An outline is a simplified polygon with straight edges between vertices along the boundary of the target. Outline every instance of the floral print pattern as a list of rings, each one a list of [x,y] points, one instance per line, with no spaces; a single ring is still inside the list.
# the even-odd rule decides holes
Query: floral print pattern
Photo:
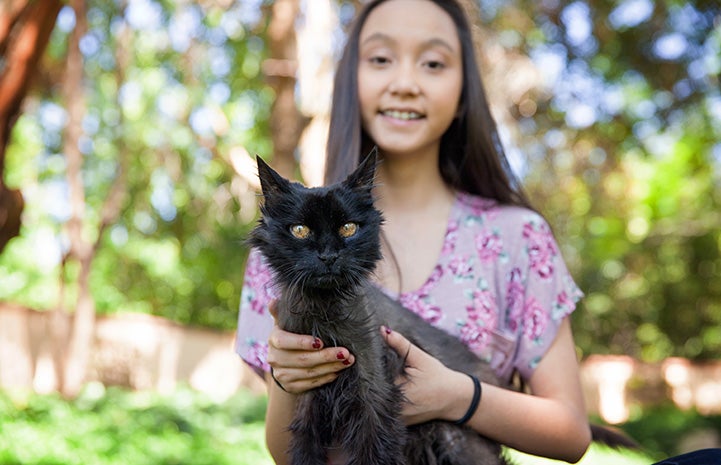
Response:
[[[583,295],[570,276],[549,226],[541,216],[524,208],[498,205],[495,201],[459,192],[448,222],[445,238],[437,263],[420,289],[395,296],[407,308],[420,316],[426,321],[455,335],[480,357],[489,361],[500,377],[509,379],[515,369],[527,380],[553,341],[562,320],[574,310],[577,302]],[[267,311],[268,304],[275,296],[270,272],[257,251],[250,251],[241,298],[236,350],[246,362],[258,369],[267,370],[267,341],[273,322]]]
[[[503,251],[503,243],[497,232],[493,232],[483,229],[476,237],[475,242],[479,257],[481,261],[487,263],[496,261]]]
[[[241,297],[241,308],[245,308],[262,316],[267,310],[267,306],[270,301],[277,297],[271,284],[272,280],[272,276],[270,271],[263,263],[262,257],[259,253],[251,252],[247,261],[245,277]]]
[[[250,364],[259,368],[265,371],[270,371],[270,367],[267,361],[267,357],[268,347],[267,343],[263,343],[253,340],[249,340],[248,345],[249,349],[247,353],[247,360]]]
[[[485,327],[474,322],[467,322],[460,325],[459,334],[460,339],[473,351],[477,351],[482,349],[487,346],[491,337],[491,332]]]
[[[545,222],[540,223],[533,220],[523,224],[523,237],[528,240],[526,248],[528,255],[531,270],[544,280],[552,277],[554,269],[553,264],[554,258],[558,254],[555,242],[549,228]]]

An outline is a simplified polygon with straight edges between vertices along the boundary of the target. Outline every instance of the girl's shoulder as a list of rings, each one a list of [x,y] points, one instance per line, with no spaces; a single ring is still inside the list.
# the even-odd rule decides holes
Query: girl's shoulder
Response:
[[[457,211],[456,220],[460,222],[459,226],[466,226],[472,228],[494,228],[500,230],[522,231],[523,227],[532,227],[545,230],[549,228],[545,219],[535,211],[522,206],[500,204],[495,200],[459,191],[457,195]]]

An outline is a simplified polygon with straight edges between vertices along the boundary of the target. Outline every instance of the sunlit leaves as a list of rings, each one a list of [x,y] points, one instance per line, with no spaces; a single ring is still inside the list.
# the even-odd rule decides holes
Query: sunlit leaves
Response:
[[[227,153],[236,146],[245,146],[250,150],[269,154],[267,119],[273,96],[260,77],[260,63],[265,53],[258,2],[161,2],[153,0],[99,1],[88,2],[88,32],[79,45],[85,61],[83,86],[86,108],[80,149],[84,156],[85,229],[88,239],[95,240],[102,206],[116,177],[124,174],[127,193],[120,218],[102,239],[94,262],[91,283],[93,295],[100,312],[139,311],[161,314],[180,321],[231,328],[235,323],[238,296],[246,250],[240,245],[252,219],[240,220],[236,190]],[[61,139],[65,124],[64,102],[58,100],[56,81],[45,93],[32,96],[26,113],[16,125],[8,156],[9,182],[23,188],[27,206],[24,232],[0,258],[4,298],[39,308],[53,308],[58,302],[58,264],[67,242],[63,228],[69,211]],[[48,48],[49,65],[62,69],[67,39],[77,20],[68,6],[62,12]]]
[[[520,104],[514,109],[520,120],[520,152],[526,155],[525,181],[537,206],[550,217],[569,263],[587,295],[575,317],[577,343],[588,352],[628,353],[652,361],[672,354],[693,357],[718,357],[720,344],[709,342],[720,317],[719,306],[708,303],[721,301],[721,250],[718,246],[721,228],[721,141],[719,74],[721,67],[721,9],[716,3],[637,0],[614,2],[532,2],[513,0],[501,3],[481,1],[483,11],[490,12],[492,30],[512,29],[522,40],[501,42],[507,48],[529,54],[542,72],[541,88],[535,90],[536,111],[526,114]],[[516,19],[525,10],[532,23]]]

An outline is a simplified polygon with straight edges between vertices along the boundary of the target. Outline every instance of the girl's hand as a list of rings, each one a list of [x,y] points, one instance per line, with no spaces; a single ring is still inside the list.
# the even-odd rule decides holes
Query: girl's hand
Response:
[[[473,393],[473,384],[470,378],[465,374],[449,369],[437,359],[414,345],[402,335],[385,327],[380,327],[387,344],[392,348],[402,357],[406,357],[406,374],[396,381],[402,388],[407,401],[404,406],[402,416],[407,426],[435,419],[454,421],[462,417],[471,400]]]
[[[273,376],[286,392],[298,394],[325,384],[336,379],[340,371],[352,365],[355,359],[346,348],[338,347],[323,348],[322,340],[309,335],[300,335],[282,330],[275,324],[270,334],[267,360],[272,368]],[[278,312],[274,301],[269,308],[271,314],[275,319]]]

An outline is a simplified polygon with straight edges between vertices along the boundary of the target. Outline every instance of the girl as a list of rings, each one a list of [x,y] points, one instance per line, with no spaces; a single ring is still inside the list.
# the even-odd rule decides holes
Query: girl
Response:
[[[467,424],[485,436],[524,452],[575,462],[586,452],[590,439],[569,316],[582,294],[571,279],[546,222],[532,210],[508,168],[480,81],[470,29],[461,7],[454,0],[375,0],[367,4],[354,22],[336,75],[327,154],[326,183],[336,182],[349,174],[374,144],[378,146],[383,160],[377,172],[376,204],[385,216],[383,259],[377,271],[378,285],[426,320],[460,338],[472,350],[489,361],[499,376],[508,380],[517,372],[533,394],[515,392],[483,384],[482,399]],[[249,364],[266,373],[269,389],[266,434],[268,448],[277,464],[287,463],[288,428],[297,394],[334,380],[339,372],[354,363],[354,356],[345,347],[325,347],[311,336],[286,333],[273,324],[270,276],[258,253],[250,252],[240,309],[237,351]],[[402,415],[408,425],[434,419],[458,420],[466,413],[474,393],[473,382],[465,374],[452,371],[405,339],[402,334],[383,329],[388,344],[401,354],[408,354],[410,381],[403,386],[408,402]],[[272,366],[275,382],[270,382]]]

